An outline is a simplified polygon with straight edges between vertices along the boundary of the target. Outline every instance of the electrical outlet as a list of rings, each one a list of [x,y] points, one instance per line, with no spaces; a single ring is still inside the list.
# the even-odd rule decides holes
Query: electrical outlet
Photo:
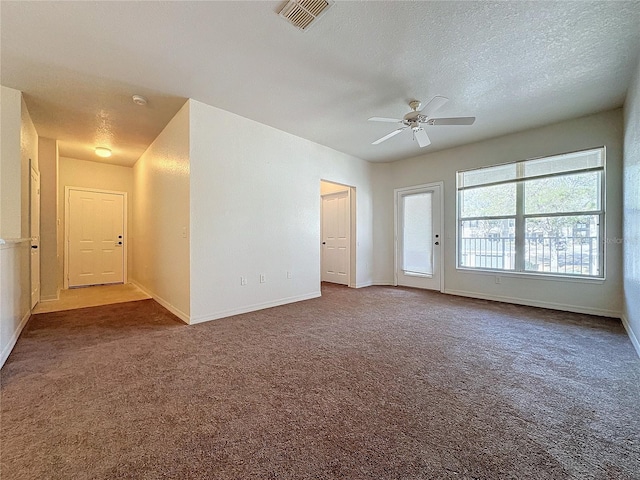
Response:
[[[266,275],[264,274],[260,274],[260,275],[259,279],[260,283],[266,283]]]
[[[495,276],[495,283],[497,284],[501,284],[501,277],[497,276]]]
[[[247,285],[247,281],[246,277],[241,276],[240,283],[241,286],[243,286]]]
[[[291,271],[287,271],[287,275],[286,273],[287,279],[292,279],[292,273]]]

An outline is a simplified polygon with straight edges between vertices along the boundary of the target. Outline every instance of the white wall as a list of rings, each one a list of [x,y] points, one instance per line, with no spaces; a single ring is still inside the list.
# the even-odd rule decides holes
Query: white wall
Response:
[[[320,179],[355,186],[357,198],[357,260],[356,281],[358,285],[371,284],[373,260],[372,229],[371,165],[364,161],[222,110],[191,100],[191,321],[195,323],[312,297],[320,295]],[[247,285],[241,287],[240,276],[247,277]],[[260,274],[266,274],[266,283],[259,283]],[[292,272],[292,278],[287,280],[286,271]]]
[[[624,196],[623,205],[623,240],[624,260],[623,265],[624,287],[624,312],[623,321],[638,353],[640,356],[640,61],[629,89],[624,107],[624,121],[625,127],[624,148],[623,185]]]
[[[30,243],[25,240],[29,235],[29,158],[37,167],[38,143],[36,131],[20,92],[1,86],[1,98],[0,165],[2,204],[1,234],[4,239],[0,243],[0,367],[4,364],[30,315]]]
[[[187,102],[148,148],[134,166],[133,236],[129,246],[133,245],[133,268],[132,273],[133,281],[163,305],[188,323],[190,314],[190,257],[189,234],[190,205],[189,192],[190,165],[189,154],[189,103]],[[204,132],[208,138],[210,132]]]
[[[602,282],[561,281],[512,275],[503,277],[500,285],[494,282],[495,275],[456,270],[455,246],[456,222],[456,171],[460,170],[561,153],[605,145],[607,149],[607,165],[606,232],[609,239],[621,238],[621,220],[622,197],[621,187],[622,155],[622,111],[619,109],[442,151],[394,163],[374,165],[375,204],[374,230],[376,257],[375,283],[389,284],[393,283],[393,189],[438,181],[444,181],[445,234],[444,239],[444,272],[445,292],[449,293],[566,310],[620,317],[622,293],[622,246],[614,241],[606,246],[606,280]]]
[[[58,253],[58,227],[57,223],[58,213],[58,146],[56,140],[42,137],[38,138],[38,158],[40,173],[41,206],[40,213],[40,264],[41,268],[40,291],[41,300],[52,300],[58,298],[61,287],[60,281],[61,277],[58,268],[60,259]]]
[[[19,91],[2,86],[0,86],[0,126],[1,130],[0,153],[1,157],[0,166],[0,238],[21,238],[21,170],[20,153],[21,105],[22,97]]]
[[[60,221],[60,227],[58,231],[58,244],[64,246],[65,222],[65,186],[81,187],[104,190],[127,192],[127,220],[128,240],[127,251],[128,277],[132,275],[133,252],[131,234],[133,227],[133,215],[134,177],[133,168],[64,157],[59,157],[58,203],[58,217]],[[60,255],[58,267],[59,273],[59,285],[63,285],[64,265],[64,256]]]
[[[33,165],[36,170],[39,171],[38,153],[38,137],[37,132],[28,111],[26,104],[21,95],[21,118],[20,141],[21,175],[21,237],[30,237],[30,165]]]

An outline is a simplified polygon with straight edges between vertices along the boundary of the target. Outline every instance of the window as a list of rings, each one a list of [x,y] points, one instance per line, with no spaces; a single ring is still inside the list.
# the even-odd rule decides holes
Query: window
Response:
[[[569,276],[604,278],[604,220],[605,160],[604,147],[596,149],[458,172],[457,179],[458,205],[458,268],[464,268]]]

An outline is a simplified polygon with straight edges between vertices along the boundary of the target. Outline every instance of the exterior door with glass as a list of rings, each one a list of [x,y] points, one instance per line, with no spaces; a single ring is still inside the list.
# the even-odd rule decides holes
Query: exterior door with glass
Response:
[[[396,285],[443,291],[441,254],[442,248],[442,203],[441,199],[442,183],[399,189],[395,190],[396,218],[396,250],[395,261]]]

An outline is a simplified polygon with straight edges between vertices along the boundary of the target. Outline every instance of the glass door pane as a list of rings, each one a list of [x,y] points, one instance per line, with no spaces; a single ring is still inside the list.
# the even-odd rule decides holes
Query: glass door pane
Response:
[[[402,195],[402,244],[401,267],[405,274],[428,275],[433,275],[433,243],[432,239],[433,233],[432,202],[433,191],[421,193]]]

